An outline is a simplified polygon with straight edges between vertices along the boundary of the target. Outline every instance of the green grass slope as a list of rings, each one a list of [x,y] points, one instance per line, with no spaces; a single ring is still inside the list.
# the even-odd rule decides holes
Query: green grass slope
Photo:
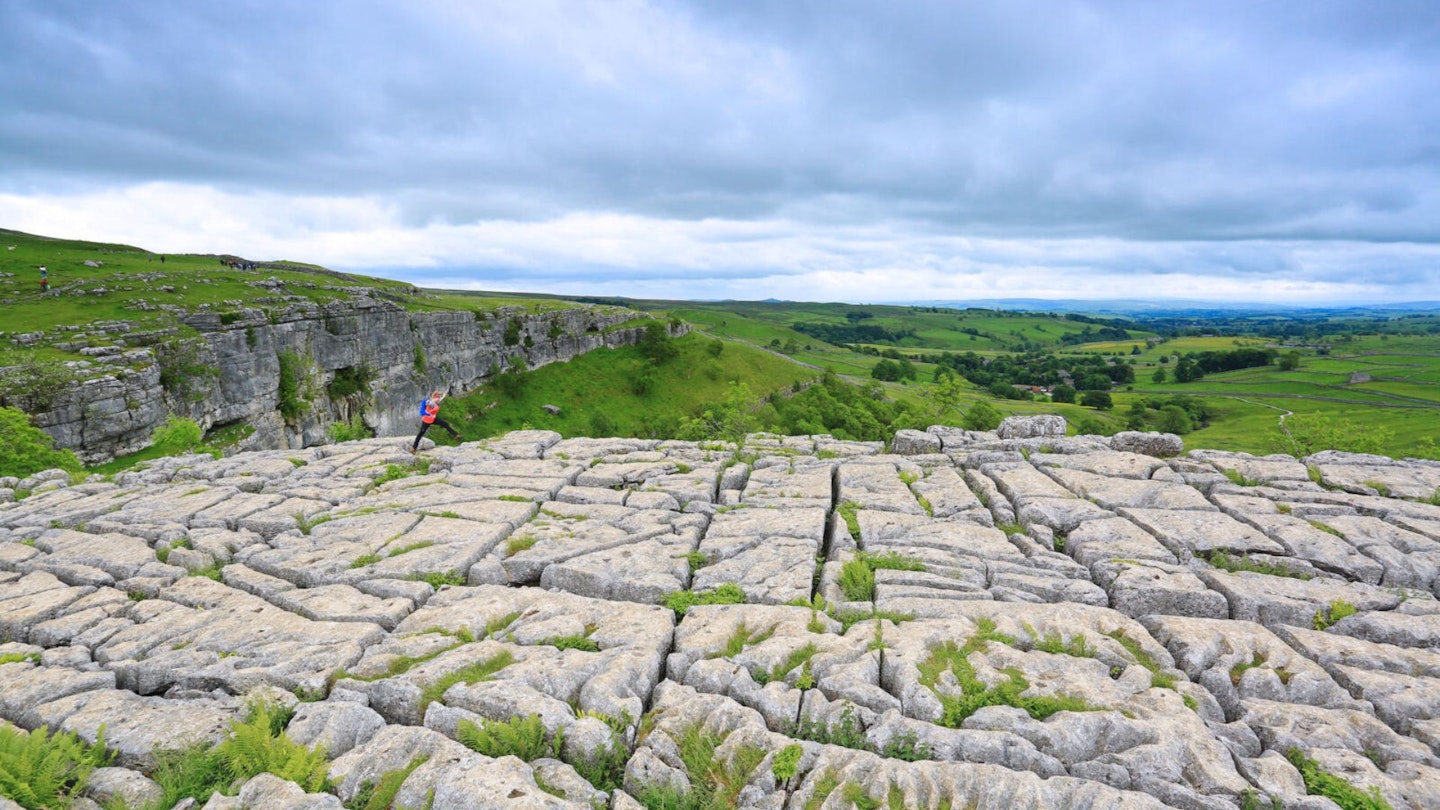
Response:
[[[468,440],[526,427],[553,430],[565,436],[629,436],[673,438],[683,419],[693,416],[705,405],[722,400],[732,382],[744,383],[758,398],[817,377],[819,373],[768,352],[741,343],[723,342],[694,333],[674,340],[678,355],[656,366],[636,347],[596,350],[561,364],[552,364],[517,375],[504,375],[463,397],[446,403],[444,415]],[[555,416],[542,408],[548,404],[561,409]],[[436,441],[450,441],[441,432]]]
[[[297,301],[326,302],[351,299],[362,289],[413,310],[451,310],[490,311],[502,306],[519,306],[531,311],[571,306],[562,300],[423,290],[403,282],[336,272],[310,264],[288,261],[259,261],[254,269],[234,269],[224,263],[237,257],[216,255],[158,254],[133,246],[49,238],[0,229],[0,295],[5,314],[0,335],[48,330],[58,326],[87,326],[100,321],[128,320],[141,329],[173,325],[177,310],[194,310],[205,305],[221,313],[248,306],[279,310]],[[50,285],[48,294],[41,296],[39,267],[47,267]]]

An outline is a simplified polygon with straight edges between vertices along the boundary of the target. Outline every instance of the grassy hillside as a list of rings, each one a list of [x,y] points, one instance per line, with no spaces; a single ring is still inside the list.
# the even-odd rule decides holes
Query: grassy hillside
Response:
[[[802,343],[825,343],[812,331],[815,325],[837,327],[877,327],[894,334],[895,338],[875,341],[847,340],[843,342],[911,349],[984,352],[1016,350],[1028,347],[1061,347],[1066,337],[1077,336],[1100,325],[1044,314],[1003,312],[994,310],[827,303],[784,302],[682,302],[644,301],[647,309],[663,310],[705,327],[717,335],[767,343],[773,339],[795,339]],[[1126,329],[1129,335],[1142,344],[1154,333]]]
[[[483,387],[445,405],[445,417],[469,439],[526,427],[554,430],[566,435],[673,437],[683,419],[693,416],[706,405],[723,400],[731,383],[742,383],[758,398],[817,377],[817,372],[743,343],[721,342],[695,333],[673,340],[677,356],[656,365],[636,346],[593,351],[562,364],[554,364],[518,374],[505,374]],[[558,415],[545,411],[544,404],[559,407]],[[442,432],[436,441],[447,441]]]
[[[281,310],[293,302],[349,300],[363,290],[411,309],[489,311],[501,306],[517,306],[537,310],[566,306],[566,302],[543,298],[497,296],[422,290],[404,282],[340,273],[300,262],[256,260],[217,255],[156,254],[133,246],[55,239],[0,229],[0,296],[5,313],[0,336],[51,329],[57,326],[87,326],[102,321],[128,320],[141,330],[174,324],[177,311],[206,307],[221,313],[245,306]],[[49,293],[41,297],[39,267],[48,268]],[[253,269],[229,267],[227,261],[255,265]]]

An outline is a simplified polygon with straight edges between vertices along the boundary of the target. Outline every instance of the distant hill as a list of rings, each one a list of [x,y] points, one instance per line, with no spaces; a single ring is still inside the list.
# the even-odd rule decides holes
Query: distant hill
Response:
[[[1115,316],[1194,317],[1212,313],[1256,315],[1281,314],[1291,317],[1359,317],[1372,313],[1392,314],[1409,312],[1424,313],[1440,312],[1440,301],[1430,301],[1343,306],[1327,305],[1307,306],[1244,302],[1223,302],[1177,299],[1101,299],[1097,300],[1020,298],[1016,299],[942,300],[919,299],[900,303],[921,306],[934,306],[954,308],[981,308],[1011,311],[1078,313]]]

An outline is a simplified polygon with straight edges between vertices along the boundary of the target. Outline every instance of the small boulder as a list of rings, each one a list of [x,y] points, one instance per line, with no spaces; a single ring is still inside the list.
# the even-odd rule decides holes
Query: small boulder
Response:
[[[902,429],[896,433],[892,443],[892,452],[901,455],[917,455],[941,452],[941,439],[934,434],[912,429]]]
[[[1056,414],[1045,414],[1033,416],[1012,416],[1002,420],[996,431],[1000,439],[1021,439],[1055,437],[1062,437],[1066,434],[1067,423],[1063,416]]]
[[[1178,435],[1167,433],[1131,431],[1124,431],[1111,436],[1109,442],[1111,449],[1123,452],[1129,452],[1156,457],[1171,457],[1180,455],[1184,449],[1183,441]]]

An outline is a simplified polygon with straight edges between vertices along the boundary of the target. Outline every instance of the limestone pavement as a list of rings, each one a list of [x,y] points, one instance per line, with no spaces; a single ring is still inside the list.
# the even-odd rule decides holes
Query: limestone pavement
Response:
[[[1174,436],[1068,437],[1040,423],[984,434],[949,428],[900,432],[891,448],[830,438],[752,435],[742,444],[576,438],[532,430],[410,456],[403,441],[379,439],[309,449],[163,459],[105,481],[49,473],[0,483],[0,719],[28,731],[45,726],[105,740],[118,757],[91,782],[93,799],[150,795],[157,751],[221,739],[259,698],[296,706],[289,737],[326,750],[333,793],[316,795],[266,774],[209,803],[219,807],[338,807],[401,772],[394,807],[659,807],[659,795],[699,791],[726,806],[766,808],[926,807],[1147,808],[1335,807],[1308,789],[1287,754],[1298,750],[1334,776],[1399,808],[1440,807],[1440,463],[1326,452],[1306,459],[1199,451],[1175,457]],[[551,757],[490,757],[464,746],[462,729],[536,717],[554,746]]]

